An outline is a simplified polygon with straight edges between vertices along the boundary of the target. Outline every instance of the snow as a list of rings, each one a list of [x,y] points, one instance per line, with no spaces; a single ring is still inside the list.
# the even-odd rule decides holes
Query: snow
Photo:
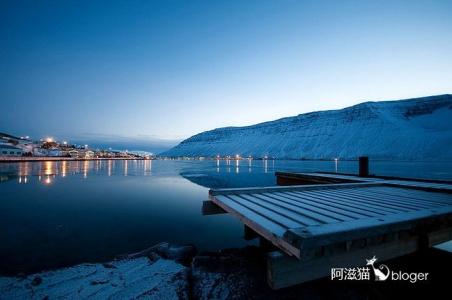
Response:
[[[264,157],[265,155],[278,158],[330,159],[334,158],[355,159],[359,156],[366,155],[374,159],[429,160],[452,160],[452,121],[452,95],[441,95],[407,100],[376,102],[367,102],[339,110],[314,112],[244,127],[226,127],[200,133],[185,140],[175,147],[160,155],[167,156],[222,156],[239,154],[243,156]]]
[[[127,259],[106,264],[84,264],[68,268],[32,275],[22,279],[11,277],[0,277],[0,294],[2,299],[59,299],[64,298],[74,299],[85,298],[108,299],[188,299],[187,276],[187,268],[174,261],[161,258],[153,261],[146,257],[141,257],[134,259]]]

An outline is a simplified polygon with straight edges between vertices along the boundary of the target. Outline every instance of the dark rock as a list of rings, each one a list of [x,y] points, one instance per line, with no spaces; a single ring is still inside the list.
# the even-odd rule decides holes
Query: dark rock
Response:
[[[109,282],[109,280],[105,280],[107,279],[103,280],[93,280],[89,283],[92,285],[105,284]]]
[[[192,245],[185,245],[181,246],[177,245],[172,245],[166,242],[163,242],[136,253],[120,256],[117,258],[122,259],[132,259],[142,257],[148,257],[152,263],[153,262],[160,257],[177,261],[177,262],[187,266],[190,264],[197,251],[196,247]],[[155,256],[158,255],[158,257]]]
[[[178,262],[186,265],[191,263],[192,259],[196,255],[197,251],[196,247],[192,245],[179,246],[175,246],[171,245],[162,253],[158,253],[163,257],[168,259],[172,259]]]
[[[31,282],[32,287],[33,286],[37,286],[41,284],[42,282],[42,278],[40,276],[36,276],[36,278],[35,276]]]
[[[112,269],[116,269],[117,267],[111,263],[103,263],[102,265],[106,268]]]

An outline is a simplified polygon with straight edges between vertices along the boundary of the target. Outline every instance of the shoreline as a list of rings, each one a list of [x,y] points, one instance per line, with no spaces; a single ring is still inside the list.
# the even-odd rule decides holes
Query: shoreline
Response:
[[[16,156],[18,157],[10,156],[0,156],[0,163],[23,162],[55,161],[77,161],[118,160],[174,160],[205,161],[228,160],[225,158],[216,159],[218,158],[208,158],[200,159],[197,157],[189,157],[185,158],[179,157],[167,157],[159,156],[152,158],[137,157],[135,158],[122,157],[100,158],[84,158],[62,157],[36,157]],[[447,163],[452,162],[451,160],[402,160],[380,159],[372,159],[372,162],[384,162],[407,163]],[[321,159],[304,159],[282,158],[275,158],[271,159],[266,159],[269,161],[273,160],[278,161],[289,161],[312,162],[332,162],[335,160]],[[342,159],[338,162],[359,162],[355,159]],[[261,158],[254,158],[251,160],[260,161],[265,160]],[[241,158],[242,161],[248,160],[248,158]],[[228,159],[232,161],[238,160],[234,158]]]
[[[142,158],[136,157],[138,158],[119,158],[115,157],[109,158],[82,158],[62,157],[0,157],[0,163],[22,162],[36,162],[43,161],[41,162],[50,161],[95,161],[106,160],[104,161],[113,160],[150,160],[148,159]]]
[[[351,281],[346,282],[332,281],[328,277],[278,290],[273,290],[267,285],[265,272],[266,254],[268,250],[264,247],[254,246],[226,249],[210,252],[198,252],[193,245],[176,245],[164,242],[138,252],[119,256],[111,261],[95,263],[85,263],[20,276],[0,276],[0,294],[6,298],[46,299],[67,298],[106,298],[113,297],[125,299],[204,299],[294,299],[302,297],[306,299],[329,299],[338,297],[342,299],[387,299],[399,294],[407,298],[422,295],[431,295],[431,289],[441,290],[439,294],[447,293],[448,271],[451,266],[451,253],[433,248],[385,262],[392,268],[405,270],[415,266],[415,270],[432,272],[432,277],[428,283],[414,285]]]

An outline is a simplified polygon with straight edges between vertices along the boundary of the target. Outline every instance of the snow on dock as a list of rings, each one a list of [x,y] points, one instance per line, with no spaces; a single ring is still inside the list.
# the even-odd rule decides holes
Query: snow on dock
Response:
[[[399,186],[410,186],[414,188],[425,189],[429,190],[434,189],[442,190],[444,192],[452,192],[452,182],[441,180],[420,180],[401,178],[396,178],[376,176],[361,177],[359,176],[348,174],[324,173],[300,173],[276,172],[278,184],[284,185],[310,183],[330,183],[361,182],[385,182],[385,184]]]
[[[451,184],[405,180],[392,180],[337,176],[327,176],[326,179],[337,183],[232,189],[209,190],[210,201],[226,212],[240,219],[244,224],[281,250],[268,254],[268,283],[275,289],[330,275],[331,267],[345,266],[360,266],[368,258],[377,255],[380,260],[390,259],[416,251],[423,247],[428,247],[452,239],[452,201]],[[325,175],[304,173],[301,177],[325,183]]]

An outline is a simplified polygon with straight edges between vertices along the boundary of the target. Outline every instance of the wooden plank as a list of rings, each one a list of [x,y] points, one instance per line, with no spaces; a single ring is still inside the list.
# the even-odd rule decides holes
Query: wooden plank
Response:
[[[409,211],[415,209],[424,209],[433,207],[430,205],[420,205],[415,203],[411,203],[403,199],[399,196],[388,195],[384,196],[366,191],[365,189],[361,190],[357,189],[355,190],[344,190],[340,193],[345,197],[350,197],[350,199],[354,199],[368,203],[370,203],[379,208],[383,207],[398,211]],[[331,194],[334,195],[334,193]]]
[[[287,228],[278,223],[275,223],[267,218],[242,205],[235,202],[225,196],[217,196],[211,201],[213,201],[229,213],[231,213],[234,215],[240,215],[240,220],[246,219],[247,223],[248,220],[252,223],[264,228],[273,235],[281,236],[285,232]],[[246,224],[251,227],[254,228],[253,226]]]
[[[438,189],[444,189],[442,188],[448,189],[452,188],[451,185],[447,184],[430,183],[426,182],[416,181],[392,180],[386,181],[393,184],[415,186],[431,188]]]
[[[420,249],[422,236],[415,236],[402,240],[397,240],[370,247],[366,247],[353,251],[340,253],[335,255],[318,257],[308,260],[300,260],[286,255],[278,251],[272,252],[267,255],[267,281],[271,288],[278,289],[287,287],[327,276],[331,276],[331,268],[355,267],[364,266],[366,262],[365,260],[374,256],[378,257],[379,261],[383,261],[416,252]],[[443,230],[427,233],[429,245],[430,246],[447,241],[452,236],[452,228],[448,228]]]
[[[352,182],[373,182],[382,181],[384,180],[376,177],[361,177],[357,175],[336,174],[326,173],[293,173],[301,177],[325,178],[344,180]],[[286,174],[290,174],[292,173],[288,173]]]
[[[309,199],[305,200],[300,197],[293,196],[281,193],[273,193],[271,194],[265,194],[270,197],[291,203],[304,209],[305,211],[318,219],[322,220],[323,223],[329,223],[341,221],[351,220],[355,219],[352,214],[338,213],[340,212],[334,210],[329,206],[321,203],[317,203]]]
[[[317,185],[307,185],[285,186],[256,187],[246,188],[237,188],[217,189],[213,189],[209,190],[209,196],[223,195],[234,194],[243,194],[250,193],[248,194],[259,193],[277,192],[292,191],[299,191],[317,189],[339,189],[344,188],[357,187],[376,186],[381,185],[381,183],[375,182],[365,182],[361,183],[343,183],[339,184]]]
[[[283,238],[302,251],[303,250],[335,243],[376,236],[403,230],[409,230],[440,220],[447,223],[452,223],[452,206],[441,208],[387,215],[374,218],[369,218],[350,221],[337,224],[325,224],[321,226],[313,226],[287,230]]]
[[[273,210],[295,221],[301,226],[319,224],[311,219],[309,219],[301,212],[302,211],[288,205],[284,205],[284,203],[279,203],[275,201],[271,201],[267,200],[263,197],[259,197],[259,194],[245,194],[240,196],[240,197],[254,201],[258,204]]]
[[[399,196],[418,201],[424,202],[431,202],[436,204],[439,203],[444,203],[449,205],[451,203],[451,199],[450,195],[446,194],[434,193],[430,193],[425,191],[417,190],[410,190],[406,188],[398,187],[392,187],[383,185],[377,188],[368,188],[365,190],[378,193],[394,195],[399,195]]]
[[[403,178],[387,176],[377,176],[361,177],[351,174],[336,174],[320,172],[312,173],[308,173],[276,172],[275,175],[279,178],[288,178],[295,183],[297,178],[302,181],[308,182],[311,180],[315,180],[320,183],[339,182],[383,182],[397,186],[409,186],[420,189],[429,190],[436,190],[440,192],[452,193],[452,181],[439,180]]]
[[[358,197],[357,197],[352,194],[346,195],[342,191],[339,193],[325,193],[321,191],[310,192],[308,191],[302,194],[309,195],[314,195],[317,197],[321,197],[327,199],[332,202],[340,204],[344,206],[350,207],[354,209],[358,209],[358,211],[366,211],[378,214],[393,213],[402,211],[400,210],[395,210],[394,207],[388,206],[382,206],[384,205],[378,206],[375,202],[377,201],[371,201]]]
[[[361,190],[344,190],[340,193],[345,197],[350,197],[351,200],[363,202],[367,203],[374,206],[378,208],[384,208],[384,210],[390,209],[390,210],[398,212],[403,211],[409,211],[415,209],[424,209],[429,208],[432,206],[420,205],[413,205],[412,203],[406,202],[398,197],[392,196],[384,197],[381,195],[371,193],[366,191],[365,189]]]
[[[309,194],[306,192],[287,192],[286,194],[297,199],[300,201],[308,201],[312,203],[312,205],[322,205],[326,209],[340,214],[349,216],[353,219],[363,218],[364,217],[371,217],[379,215],[382,215],[382,213],[367,210],[367,209],[358,208],[352,205],[342,203],[327,197],[321,196],[314,194]]]
[[[211,215],[224,214],[228,212],[219,206],[212,201],[210,200],[206,200],[208,201],[203,201],[202,208],[202,215],[206,216]]]
[[[277,178],[277,185],[286,185],[309,184],[328,184],[341,183],[350,182],[348,183],[357,182],[362,182],[359,180],[330,177],[320,176],[316,176],[316,174],[293,173],[281,172],[276,172],[275,175]]]
[[[223,196],[220,195],[215,197],[211,197],[211,200],[234,216],[238,218],[241,222],[250,227],[260,235],[264,237],[269,241],[284,251],[288,254],[294,255],[300,258],[300,254],[299,250],[281,238],[286,229],[280,225],[272,222],[264,217],[250,210]]]
[[[416,209],[426,209],[438,207],[446,205],[440,203],[420,200],[406,198],[402,195],[394,194],[380,194],[376,192],[368,191],[356,191],[356,194],[364,196],[372,195],[386,199],[386,201],[393,202],[398,205],[410,208],[411,210]]]
[[[323,216],[312,212],[302,208],[302,206],[298,206],[290,202],[290,200],[283,200],[276,197],[271,197],[264,194],[252,194],[256,197],[274,204],[282,206],[286,208],[294,211],[298,213],[302,222],[309,226],[312,225],[317,225],[325,223],[332,221],[336,222],[339,220],[333,219],[327,219]]]
[[[280,224],[287,228],[294,228],[306,225],[295,220],[297,217],[293,218],[293,213],[276,208],[272,208],[268,205],[261,205],[264,203],[256,203],[255,201],[251,200],[235,195],[231,194],[224,196],[229,198],[254,211],[265,217],[275,223]]]
[[[389,193],[385,194],[378,193],[365,189],[361,190],[357,189],[352,189],[350,190],[344,191],[344,194],[351,194],[351,195],[369,198],[369,200],[373,200],[378,201],[382,203],[387,203],[399,207],[410,210],[415,209],[425,209],[430,208],[438,206],[437,205],[420,200],[408,199],[405,198],[400,195],[393,194]]]
[[[444,187],[434,186],[430,184],[418,182],[401,181],[387,180],[384,183],[388,185],[397,186],[410,187],[414,189],[424,190],[426,191],[435,192],[448,193],[452,193],[452,187],[446,186]]]

